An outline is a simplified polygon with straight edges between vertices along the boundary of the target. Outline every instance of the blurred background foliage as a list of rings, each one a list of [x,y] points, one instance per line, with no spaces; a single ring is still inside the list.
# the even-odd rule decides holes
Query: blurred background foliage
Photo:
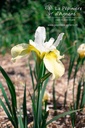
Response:
[[[85,43],[85,18],[84,20],[85,14],[85,1],[83,0],[59,0],[57,1],[55,0],[47,2],[46,0],[22,0],[0,0],[0,52],[5,53],[6,53],[7,49],[10,49],[13,45],[25,42],[25,43],[29,43],[29,39],[34,39],[34,35],[35,31],[38,26],[44,26],[46,27],[47,35],[47,41],[50,37],[54,37],[56,39],[59,33],[63,32],[65,33],[64,38],[59,48],[61,49],[62,53],[66,49],[70,47],[69,52],[70,54],[75,51],[75,50],[81,43]],[[75,12],[76,15],[74,17],[73,15],[69,17],[68,15],[67,19],[64,15],[57,15],[57,12],[61,12],[62,11],[62,13],[71,13]],[[74,11],[61,10],[62,7],[77,8],[78,10]],[[75,44],[76,43],[75,47],[71,47]],[[79,8],[81,8],[81,10],[78,9]],[[60,9],[60,10],[58,9],[59,7]]]

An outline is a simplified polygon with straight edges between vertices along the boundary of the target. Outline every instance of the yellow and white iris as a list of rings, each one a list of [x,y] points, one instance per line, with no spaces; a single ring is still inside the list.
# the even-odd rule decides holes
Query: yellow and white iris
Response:
[[[56,41],[54,43],[54,38],[49,38],[51,39],[47,42],[45,42],[46,36],[46,31],[44,27],[38,27],[35,33],[35,39],[34,41],[30,40],[29,43],[30,44],[24,44],[26,43],[20,44],[19,44],[15,46],[11,49],[12,59],[15,60],[29,54],[32,51],[34,51],[40,59],[43,59],[43,61],[47,70],[53,74],[53,79],[61,77],[64,73],[65,69],[64,66],[60,60],[60,59],[64,57],[62,56],[61,56],[59,51],[56,48],[62,39],[62,38],[64,34],[64,33],[59,34],[59,35]]]
[[[80,58],[84,58],[85,56],[85,44],[81,44],[77,50],[77,51],[79,54]]]

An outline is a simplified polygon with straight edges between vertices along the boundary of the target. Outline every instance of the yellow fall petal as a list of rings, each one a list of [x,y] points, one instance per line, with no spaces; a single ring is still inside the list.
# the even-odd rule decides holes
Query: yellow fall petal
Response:
[[[15,46],[11,49],[12,60],[15,60],[20,58],[26,55],[31,51],[29,50],[28,49],[28,44],[22,43],[23,44],[19,44]]]
[[[22,58],[22,57],[27,55],[32,51],[33,51],[42,59],[45,54],[43,51],[42,55],[39,50],[36,49],[33,45],[22,43],[23,44],[19,44],[15,46],[11,49],[12,60],[14,60]]]
[[[60,55],[60,51],[56,49],[52,50],[54,51],[51,51],[53,55],[54,56],[55,56],[57,60],[59,60],[63,58],[64,58],[64,54],[63,56]]]
[[[63,64],[62,63],[58,58],[57,60],[57,57],[54,51],[50,51],[52,52],[47,53],[44,58],[44,63],[48,71],[52,73],[53,75],[53,79],[61,77],[64,73],[65,69]]]

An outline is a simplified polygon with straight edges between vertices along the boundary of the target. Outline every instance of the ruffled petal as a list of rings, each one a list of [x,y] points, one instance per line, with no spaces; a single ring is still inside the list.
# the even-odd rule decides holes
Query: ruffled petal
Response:
[[[22,57],[27,55],[32,51],[34,51],[41,59],[45,53],[41,54],[39,51],[39,50],[36,49],[33,45],[29,44],[28,44],[22,43],[24,44],[19,44],[15,46],[11,49],[12,60],[20,59]]]
[[[30,52],[28,49],[28,44],[22,43],[23,44],[19,44],[15,46],[11,49],[12,60],[15,60],[20,58],[26,55]]]
[[[55,53],[54,52],[50,52],[45,55],[43,60],[44,60],[45,67],[46,67],[48,71],[52,73],[53,77],[53,79],[61,77],[64,73],[65,70],[64,66],[61,61],[56,59],[57,58]]]
[[[54,44],[55,47],[56,45],[56,48],[59,44],[63,37],[64,33],[60,33],[57,39]]]
[[[46,32],[45,27],[38,27],[35,33],[35,41],[34,42],[40,45],[43,44],[46,38]]]

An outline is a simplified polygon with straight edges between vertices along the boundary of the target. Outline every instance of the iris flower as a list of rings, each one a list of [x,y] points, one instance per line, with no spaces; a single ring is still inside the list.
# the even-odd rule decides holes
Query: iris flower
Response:
[[[81,44],[77,50],[77,51],[79,54],[80,58],[84,58],[85,56],[85,44]]]
[[[50,38],[50,39],[47,43],[47,40],[45,43],[46,36],[46,32],[45,27],[41,27],[39,26],[36,30],[35,35],[35,40],[33,40],[35,41],[29,40],[29,44],[24,44],[26,43],[19,44],[13,47],[11,50],[12,59],[15,60],[29,54],[31,51],[35,52],[38,57],[42,60],[43,60],[45,66],[47,70],[51,73],[52,73],[53,77],[53,79],[61,77],[64,73],[65,69],[64,66],[60,60],[60,59],[64,57],[60,55],[60,50],[59,52],[56,48],[62,39],[62,38],[64,34],[64,33],[59,34],[59,35],[56,41],[54,43],[54,38]]]

